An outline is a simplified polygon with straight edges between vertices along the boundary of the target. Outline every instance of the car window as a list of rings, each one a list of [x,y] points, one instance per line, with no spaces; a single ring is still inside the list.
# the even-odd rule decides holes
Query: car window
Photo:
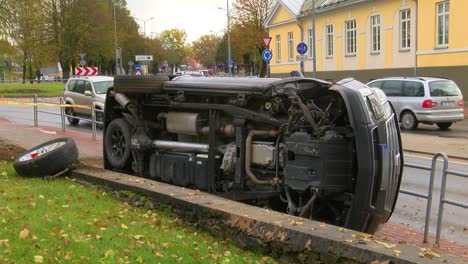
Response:
[[[92,91],[92,87],[90,82],[89,81],[85,81],[85,90],[83,91]]]
[[[74,80],[70,80],[72,81],[69,81],[68,85],[66,86],[68,86],[68,90],[72,92],[75,92],[76,81]]]
[[[84,94],[85,88],[85,81],[83,80],[77,80],[76,83],[74,90],[74,92]]]
[[[377,81],[373,82],[367,85],[370,87],[377,88],[381,88],[382,86],[383,81]]]
[[[381,89],[382,89],[387,96],[401,96],[402,82],[400,81],[395,80],[391,80],[389,81],[384,81]]]
[[[113,86],[113,81],[102,81],[98,82],[94,82],[94,87],[96,95],[97,94],[106,94],[108,89],[109,88]]]
[[[405,81],[402,90],[401,96],[410,97],[424,97],[425,93],[424,92],[424,87],[423,83],[419,82],[411,81]]]
[[[461,95],[461,93],[457,85],[452,81],[446,80],[442,80],[444,81],[433,81],[429,83],[430,93],[430,95],[434,97],[441,96],[457,96]]]

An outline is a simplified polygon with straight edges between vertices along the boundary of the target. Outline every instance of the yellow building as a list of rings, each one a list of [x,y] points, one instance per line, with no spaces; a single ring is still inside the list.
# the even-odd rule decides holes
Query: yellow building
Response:
[[[376,78],[392,76],[435,76],[448,78],[457,82],[464,94],[468,95],[468,26],[463,24],[468,21],[466,14],[468,7],[468,0],[315,0],[315,30],[316,74],[318,78],[336,81],[346,77],[353,77],[364,82]],[[270,45],[273,55],[270,65],[271,76],[287,76],[293,70],[303,71],[306,76],[313,76],[314,68],[313,53],[312,0],[279,0],[270,14],[266,23],[272,41]],[[296,47],[299,42],[304,42],[309,47],[307,58],[299,56]],[[302,69],[299,59],[304,60]]]

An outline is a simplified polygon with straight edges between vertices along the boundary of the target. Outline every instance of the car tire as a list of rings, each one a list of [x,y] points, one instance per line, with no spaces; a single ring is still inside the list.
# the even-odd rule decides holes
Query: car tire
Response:
[[[68,168],[77,160],[79,153],[78,149],[73,139],[69,138],[58,138],[39,145],[31,149],[16,159],[13,165],[17,173],[22,176],[31,177],[42,177],[54,175]]]
[[[70,125],[78,125],[79,121],[79,119],[71,117],[72,116],[76,116],[76,114],[74,112],[73,108],[69,106],[71,104],[67,104],[67,107],[65,109],[65,114],[67,115],[66,117]]]
[[[413,130],[417,128],[418,126],[418,122],[415,116],[412,112],[406,111],[401,114],[400,124],[401,122],[401,128],[405,130]]]
[[[106,129],[104,141],[104,148],[107,160],[113,169],[121,169],[125,167],[128,163],[129,158],[131,153],[131,125],[126,119],[122,118],[112,120]]]
[[[441,130],[448,130],[451,126],[454,123],[450,122],[444,122],[442,123],[437,123],[437,125],[440,129]]]
[[[102,112],[96,112],[96,116],[95,118],[97,122],[104,122],[104,113]],[[103,123],[101,124],[96,123],[96,127],[100,129],[102,129],[104,125]]]
[[[144,93],[162,93],[163,84],[170,79],[166,76],[144,75],[135,76],[131,75],[118,75],[114,77],[114,91],[118,93],[137,93],[135,94]]]

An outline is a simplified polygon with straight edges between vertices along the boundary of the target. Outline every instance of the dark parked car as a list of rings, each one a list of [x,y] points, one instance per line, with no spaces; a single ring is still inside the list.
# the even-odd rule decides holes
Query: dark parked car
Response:
[[[395,206],[401,180],[403,159],[398,121],[394,111],[381,89],[370,88],[353,79],[345,79],[336,84],[304,77],[280,79],[245,78],[186,78],[170,80],[157,76],[117,76],[106,99],[104,137],[105,169],[137,175],[180,186],[192,187],[228,198],[281,210],[293,215],[319,220],[357,230],[372,233],[391,216]]]

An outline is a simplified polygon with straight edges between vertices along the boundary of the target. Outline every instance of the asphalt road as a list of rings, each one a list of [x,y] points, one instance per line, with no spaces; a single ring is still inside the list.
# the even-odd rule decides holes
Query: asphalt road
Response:
[[[395,211],[390,220],[391,222],[403,224],[422,231],[424,226],[424,218],[426,210],[426,200],[405,194],[400,194]],[[466,244],[468,240],[468,225],[465,220],[468,219],[468,210],[450,205],[445,205],[442,236],[450,240],[461,242]],[[429,172],[405,167],[401,188],[422,193],[427,193],[429,182]],[[466,118],[464,121],[454,124],[449,131],[440,131],[437,126],[420,125],[418,130],[402,133],[411,133],[429,135],[433,135],[435,139],[440,136],[446,137],[463,138],[468,138],[468,121]],[[34,125],[33,111],[33,107],[29,106],[24,106],[0,105],[0,118],[6,118],[13,122]],[[451,175],[447,182],[447,198],[468,204],[468,196],[466,193],[466,186],[468,186],[468,179],[458,177]],[[57,115],[39,113],[39,124],[44,126],[61,127],[60,119],[58,115],[61,111],[57,108],[51,107],[40,107],[39,111],[47,111]],[[430,230],[431,233],[435,233],[436,228],[440,189],[440,169],[435,178],[435,189],[432,207]],[[405,162],[429,166],[431,161],[424,157],[405,155]],[[66,129],[91,132],[91,122],[81,120],[79,126],[71,126],[66,122]],[[468,160],[464,163],[450,162],[449,169],[465,172],[468,172]],[[98,130],[98,135],[102,135],[102,130]],[[441,168],[440,162],[438,168]]]

